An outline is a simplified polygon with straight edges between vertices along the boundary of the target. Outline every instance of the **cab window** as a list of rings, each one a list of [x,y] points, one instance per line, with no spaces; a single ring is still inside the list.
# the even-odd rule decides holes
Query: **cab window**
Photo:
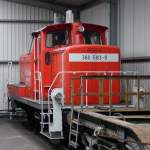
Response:
[[[85,41],[84,39],[85,43],[86,44],[100,44],[101,46],[102,43],[101,36],[99,32],[85,30],[84,33],[84,37]]]
[[[48,32],[46,36],[46,47],[53,47],[59,45],[67,45],[68,43],[68,31],[66,30],[60,30],[56,31]]]

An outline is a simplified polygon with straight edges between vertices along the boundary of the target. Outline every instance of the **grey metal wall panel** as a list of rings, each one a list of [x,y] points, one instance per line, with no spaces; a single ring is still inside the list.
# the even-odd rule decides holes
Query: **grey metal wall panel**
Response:
[[[86,9],[82,11],[81,10],[80,17],[81,21],[87,23],[97,24],[107,26],[109,28],[110,24],[110,7],[109,3],[105,2],[104,3],[100,3],[99,5],[91,7],[91,8]],[[109,41],[109,29],[108,31],[107,35],[108,39],[108,43]]]
[[[35,7],[18,3],[12,2],[10,1],[0,0],[0,62],[5,61],[18,61],[21,54],[22,54],[27,51],[30,45],[31,39],[31,32],[46,25],[46,22],[54,20],[53,19],[53,11],[46,9],[38,7]],[[7,108],[7,88],[6,88],[8,77],[8,66],[5,64],[0,63],[0,110],[8,109]],[[12,80],[17,81],[15,82],[19,81],[19,66],[15,64],[14,66],[13,64],[12,75]],[[29,21],[31,20],[32,22]]]
[[[86,9],[82,11],[81,10],[80,18],[81,16],[81,21],[89,23],[93,23],[102,25],[107,26],[109,26],[109,3],[105,2],[106,3],[100,3],[99,5]]]
[[[8,71],[9,73],[10,76],[11,74],[13,81],[13,82],[17,83],[19,80],[19,76],[18,71],[19,73],[19,69],[18,65],[13,65],[12,70],[12,71],[13,72],[9,72],[10,71],[8,68],[7,64],[2,65],[1,63],[0,68],[0,110],[6,110],[8,105],[7,100],[7,90],[8,76]]]
[[[122,70],[125,71],[135,71],[140,75],[150,75],[150,61],[149,63],[145,62],[146,63],[126,63],[122,64]],[[150,90],[150,81],[148,80],[144,80],[140,82],[140,88],[141,86],[144,90],[145,88],[145,91],[149,92]],[[144,99],[144,106],[149,109],[150,107],[150,100],[149,102],[150,96],[145,96]]]
[[[132,57],[139,57],[150,56],[150,41],[149,43],[150,37],[150,27],[149,29],[150,23],[150,0],[120,0],[119,11],[119,18],[118,33],[119,31],[118,38],[118,45],[120,46],[121,50],[121,55],[123,58]],[[144,75],[149,75],[150,73],[150,65],[149,61],[144,63],[131,63],[123,64],[121,68],[125,71],[137,71],[139,74]],[[142,82],[142,86],[147,89],[150,90],[150,82]],[[145,103],[148,106],[150,106],[149,98]]]
[[[133,57],[146,56],[150,56],[150,50],[149,52],[150,46],[150,41],[149,43],[150,35],[150,27],[149,29],[150,23],[150,16],[149,18],[150,10],[150,1],[148,0],[120,0],[119,25],[119,34],[118,39],[119,43],[118,43],[121,49],[122,58],[123,57]]]
[[[126,63],[122,64],[122,70],[125,71],[136,71],[138,74],[143,75],[150,75],[150,62],[147,62],[143,63]]]
[[[28,49],[30,44],[31,39],[31,35],[32,31],[33,31],[45,25],[43,24],[30,24],[18,23],[20,24],[14,23],[0,23],[0,57],[0,61],[15,60],[19,60],[19,56],[26,51],[27,51],[27,47]]]
[[[29,19],[34,20],[49,20],[53,18],[51,18],[53,13],[51,10],[37,7],[30,6],[28,5],[24,5],[20,3],[11,2],[3,0],[0,0],[0,19],[18,19],[31,20]]]
[[[6,20],[10,19],[10,20],[14,19],[18,20],[39,20],[39,22],[39,23],[28,23],[23,22],[23,23],[0,22],[0,61],[7,60],[18,60],[20,55],[26,50],[29,44],[29,39],[32,31],[33,31],[45,25],[44,23],[40,23],[41,20],[42,21],[43,20],[48,21],[53,20],[53,12],[47,9],[33,7],[25,5],[17,4],[18,3],[13,3],[2,0],[0,0],[0,21],[5,19]]]
[[[133,16],[131,15],[133,12],[133,5],[132,0],[130,1],[131,0],[127,0],[125,1],[121,1],[120,6],[120,10],[119,14],[120,14],[119,26],[120,30],[119,31],[119,36],[120,34],[118,41],[119,41],[119,45],[121,49],[121,53],[122,57],[126,57],[133,56]]]

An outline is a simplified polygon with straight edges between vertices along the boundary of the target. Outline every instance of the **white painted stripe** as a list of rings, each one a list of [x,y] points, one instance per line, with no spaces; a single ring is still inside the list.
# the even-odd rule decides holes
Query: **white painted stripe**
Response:
[[[100,54],[96,53],[70,53],[69,56],[69,62],[119,62],[119,54],[115,53],[116,54],[104,53],[98,53]]]

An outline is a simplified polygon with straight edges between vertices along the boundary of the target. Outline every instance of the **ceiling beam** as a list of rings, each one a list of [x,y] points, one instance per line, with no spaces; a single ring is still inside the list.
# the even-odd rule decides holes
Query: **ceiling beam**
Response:
[[[92,0],[87,3],[77,8],[81,11],[83,11],[84,10],[92,7],[104,2],[108,2],[108,4],[110,0],[96,0],[94,1]]]
[[[54,11],[55,12],[64,12],[69,9],[73,9],[71,10],[76,11],[76,9],[74,8],[70,8],[69,6],[56,4],[51,2],[50,4],[47,0],[45,1],[43,0],[43,2],[40,0],[5,0],[7,1],[14,2],[27,5],[34,6],[36,7],[37,5],[37,7],[49,9]]]
[[[42,3],[46,3],[51,4],[56,6],[63,7],[69,9],[75,10],[76,8],[77,7],[69,4],[66,4],[62,2],[60,2],[57,0],[42,0]],[[36,1],[40,1],[41,3],[41,0],[33,0]]]

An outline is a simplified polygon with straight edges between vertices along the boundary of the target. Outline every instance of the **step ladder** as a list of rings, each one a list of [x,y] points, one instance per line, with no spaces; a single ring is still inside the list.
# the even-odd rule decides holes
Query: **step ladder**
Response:
[[[63,138],[62,122],[62,112],[61,105],[58,104],[56,100],[51,99],[51,95],[49,90],[48,92],[48,103],[47,105],[48,107],[46,112],[43,111],[43,107],[42,106],[41,117],[41,131],[40,133],[50,139],[57,139],[55,140],[59,139],[63,139],[64,137]],[[46,129],[48,130],[45,130],[45,128],[46,126],[47,127]],[[46,119],[48,120],[45,120]]]
[[[35,71],[34,76],[34,96],[35,100],[39,102],[40,103],[43,97],[42,94],[43,94],[42,91],[42,81],[41,72],[37,71]]]
[[[46,125],[47,127],[48,128],[50,117],[50,115],[53,113],[49,112],[51,113],[46,112],[42,112],[40,113],[41,115],[41,123],[40,121],[41,127],[41,133],[42,135],[45,131]],[[47,118],[47,122],[46,120]],[[46,132],[48,132],[47,130]]]
[[[76,111],[77,114],[75,118],[75,110],[72,109],[71,114],[71,121],[70,125],[69,140],[69,146],[73,147],[73,148],[77,149],[78,145],[78,141],[79,129],[79,123],[80,115],[80,111]]]
[[[48,103],[48,107],[46,112],[44,112],[43,106],[44,104],[42,100],[41,105],[41,114],[40,112],[41,116],[41,120],[40,125],[41,123],[41,129],[40,133],[50,139],[51,139],[51,135],[49,133],[49,127],[51,123],[51,117],[53,114],[52,106],[53,108],[52,104]],[[49,100],[48,102],[50,102]]]

